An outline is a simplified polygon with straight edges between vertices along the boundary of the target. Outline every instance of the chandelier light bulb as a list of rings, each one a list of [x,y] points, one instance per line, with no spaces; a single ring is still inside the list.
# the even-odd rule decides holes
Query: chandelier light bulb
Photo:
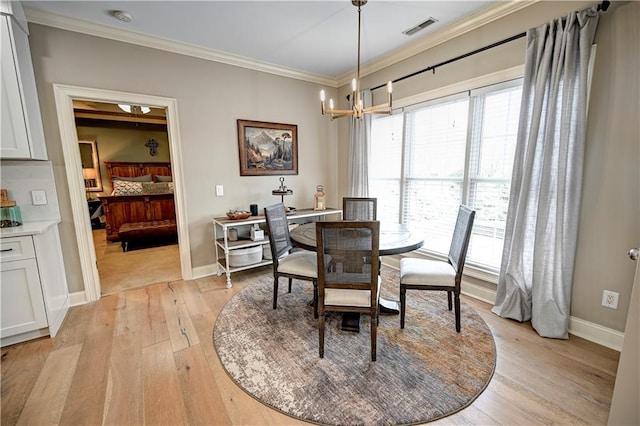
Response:
[[[329,101],[329,106],[330,110],[333,110],[334,109],[334,105],[332,97]]]
[[[320,92],[320,98],[321,102],[324,102],[326,98],[325,97],[325,92],[326,91],[322,90]]]
[[[355,78],[353,79],[352,80],[352,91],[355,92],[357,88],[357,83]]]
[[[387,87],[388,93],[392,93],[392,81],[390,81],[387,83]]]

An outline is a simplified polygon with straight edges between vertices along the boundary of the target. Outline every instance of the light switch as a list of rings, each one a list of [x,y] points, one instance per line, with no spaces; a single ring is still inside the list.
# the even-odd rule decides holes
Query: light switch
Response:
[[[224,194],[223,185],[216,185],[216,196],[223,196]]]
[[[46,192],[43,190],[32,190],[31,193],[32,201],[33,205],[46,205],[47,203]]]

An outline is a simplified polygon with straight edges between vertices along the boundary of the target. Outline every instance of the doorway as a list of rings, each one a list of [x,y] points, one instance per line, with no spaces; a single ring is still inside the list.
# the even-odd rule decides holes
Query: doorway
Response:
[[[170,158],[172,167],[180,268],[182,279],[187,280],[192,278],[188,233],[184,196],[183,173],[178,127],[177,104],[175,99],[139,94],[70,86],[54,84],[54,93],[56,102],[65,166],[83,279],[85,287],[85,298],[87,302],[98,300],[101,294],[99,273],[96,264],[96,251],[94,245],[90,219],[87,213],[86,195],[79,149],[73,104],[73,100],[103,102],[114,104],[124,104],[147,105],[157,108],[163,108],[166,112],[166,127],[170,149]]]

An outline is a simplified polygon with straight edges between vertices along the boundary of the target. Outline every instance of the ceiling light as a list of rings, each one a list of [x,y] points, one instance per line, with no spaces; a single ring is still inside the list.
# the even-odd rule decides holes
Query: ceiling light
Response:
[[[132,15],[127,12],[123,11],[113,11],[112,13],[114,17],[123,22],[128,23],[132,22],[134,20],[133,19]]]
[[[365,114],[391,114],[392,108],[392,83],[390,80],[387,85],[388,93],[388,101],[386,103],[364,108],[360,92],[360,48],[361,26],[361,7],[367,3],[367,0],[352,0],[352,4],[358,8],[358,34],[357,67],[356,77],[352,81],[351,110],[346,110],[334,109],[333,99],[329,99],[329,109],[325,109],[325,91],[321,90],[320,95],[322,114],[329,114],[331,119],[352,116],[356,118],[360,118]]]
[[[118,104],[118,107],[122,110],[128,113],[133,114],[140,113],[145,114],[149,114],[147,113],[151,112],[151,108],[147,106],[132,105],[126,104]]]

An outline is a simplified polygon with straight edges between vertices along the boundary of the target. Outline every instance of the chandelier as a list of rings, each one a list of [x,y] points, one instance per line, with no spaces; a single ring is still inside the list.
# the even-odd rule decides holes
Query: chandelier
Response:
[[[320,93],[322,115],[328,114],[332,119],[350,116],[360,119],[365,114],[391,114],[392,108],[392,81],[387,82],[388,100],[386,103],[376,105],[365,108],[361,97],[360,88],[360,49],[361,27],[361,7],[367,3],[367,0],[352,0],[352,4],[358,8],[358,34],[357,67],[356,77],[352,81],[352,92],[350,97],[351,103],[351,109],[334,109],[333,99],[329,99],[329,108],[325,108],[325,93],[322,89]]]

